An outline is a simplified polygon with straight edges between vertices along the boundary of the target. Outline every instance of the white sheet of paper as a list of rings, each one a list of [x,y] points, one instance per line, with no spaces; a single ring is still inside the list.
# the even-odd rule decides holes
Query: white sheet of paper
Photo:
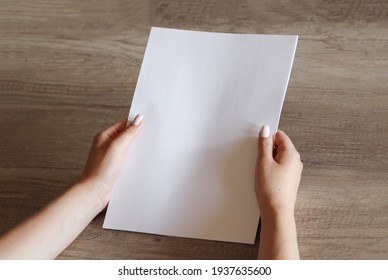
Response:
[[[292,65],[298,36],[284,35],[247,35],[189,31],[163,28],[152,28],[131,107],[130,117],[139,113],[144,116],[142,131],[129,146],[121,173],[114,187],[104,223],[104,228],[174,236],[254,244],[259,218],[259,212],[254,189],[254,175],[259,127],[269,124],[271,131],[276,131]]]

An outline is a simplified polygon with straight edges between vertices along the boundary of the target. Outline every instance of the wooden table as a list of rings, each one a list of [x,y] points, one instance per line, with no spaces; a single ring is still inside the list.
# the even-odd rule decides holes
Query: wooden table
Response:
[[[290,135],[301,154],[305,167],[297,201],[296,214],[301,257],[307,259],[388,259],[388,11],[388,2],[384,0],[324,1],[313,0],[293,1],[218,0],[134,1],[107,0],[99,1],[12,1],[0,0],[0,234],[41,207],[68,187],[81,173],[94,134],[107,125],[127,115],[151,26],[240,33],[294,34],[300,35],[294,64],[279,127]],[[64,259],[251,259],[256,257],[258,245],[246,245],[179,238],[106,230],[101,228],[104,215],[102,212],[58,258]]]

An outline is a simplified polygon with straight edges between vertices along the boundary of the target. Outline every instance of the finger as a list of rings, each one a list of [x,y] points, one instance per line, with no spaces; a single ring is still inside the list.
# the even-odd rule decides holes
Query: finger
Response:
[[[268,125],[264,125],[261,129],[259,134],[258,145],[258,160],[273,160],[273,139],[272,134]]]
[[[280,130],[279,129],[275,136],[275,140],[274,144],[277,149],[279,148],[285,150],[296,150],[296,149],[293,143],[286,133]]]
[[[130,142],[134,139],[139,132],[142,126],[143,122],[143,116],[138,114],[135,118],[129,125],[126,129],[125,128],[117,138],[116,142],[119,144],[123,144],[124,146],[128,146]]]
[[[274,145],[275,145],[276,153],[275,160],[279,162],[291,155],[298,152],[297,151],[293,143],[289,137],[283,131],[279,130],[278,131],[275,136],[275,140]]]
[[[121,132],[124,128],[125,130],[125,125],[126,121],[123,119],[111,125],[98,133],[97,132],[96,139],[99,143],[105,143],[105,142],[114,140]]]

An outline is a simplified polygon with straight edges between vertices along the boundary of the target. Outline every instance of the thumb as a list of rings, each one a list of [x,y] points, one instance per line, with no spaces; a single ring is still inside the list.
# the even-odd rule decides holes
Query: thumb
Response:
[[[258,160],[273,160],[273,139],[272,134],[268,125],[263,125],[265,126],[262,126],[259,134],[258,145]]]
[[[135,118],[121,133],[116,139],[116,140],[120,146],[122,145],[126,147],[129,145],[139,132],[143,122],[144,117],[142,115],[138,114]]]

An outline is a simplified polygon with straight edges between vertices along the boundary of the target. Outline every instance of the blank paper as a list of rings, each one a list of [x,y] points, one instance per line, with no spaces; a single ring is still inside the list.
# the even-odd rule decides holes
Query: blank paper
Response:
[[[130,111],[130,118],[137,114],[145,116],[142,131],[127,149],[121,173],[114,187],[104,223],[104,228],[174,236],[254,244],[260,214],[254,190],[254,180],[258,133],[261,126],[268,123],[272,131],[276,131],[292,65],[298,36],[284,35],[250,35],[203,32],[158,28],[152,28],[143,61]]]

